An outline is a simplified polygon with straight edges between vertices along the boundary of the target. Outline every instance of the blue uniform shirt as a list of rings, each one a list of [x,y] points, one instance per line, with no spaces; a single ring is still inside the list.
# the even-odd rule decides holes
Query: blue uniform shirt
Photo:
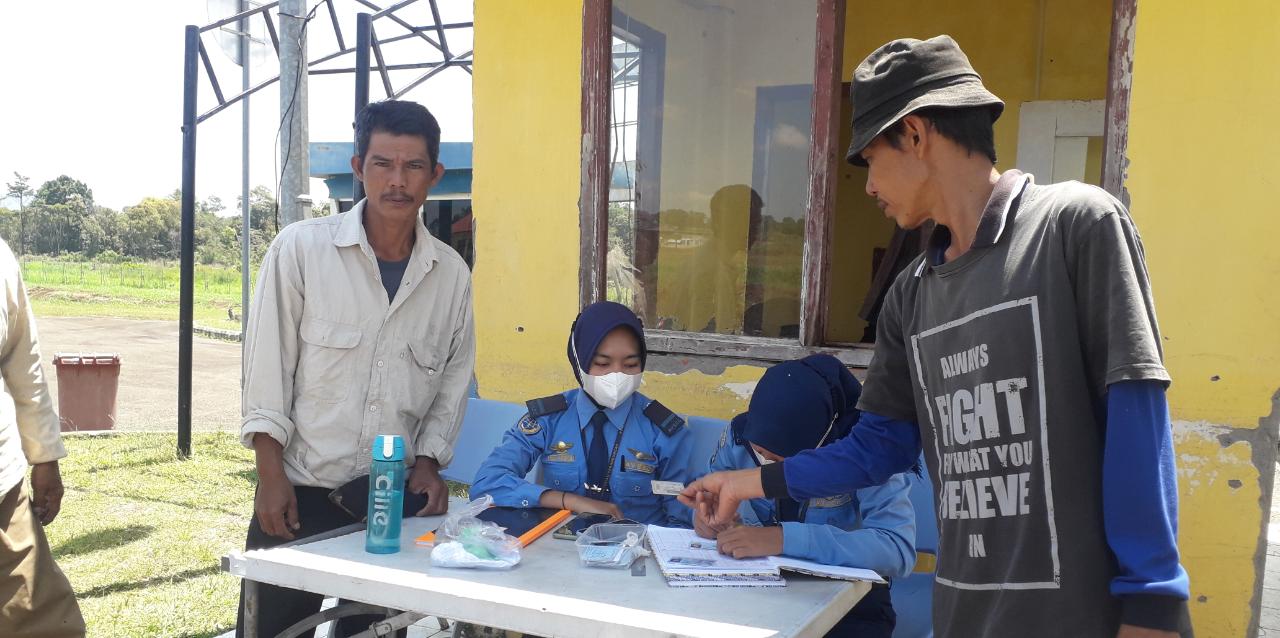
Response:
[[[915,515],[909,496],[909,486],[904,476],[895,473],[884,485],[866,488],[830,498],[813,498],[802,504],[800,522],[783,522],[783,555],[820,563],[872,569],[886,578],[906,577],[915,565]],[[747,444],[735,442],[731,426],[727,426],[718,446],[709,463],[711,472],[755,468],[758,464]],[[760,498],[743,502],[738,511],[746,525],[777,525],[776,501]]]
[[[496,505],[512,507],[538,507],[541,494],[550,488],[584,496],[587,492],[587,454],[594,432],[587,426],[598,408],[580,388],[563,393],[569,409],[533,418],[527,415],[505,434],[502,442],[481,465],[471,489],[473,499],[488,493]],[[690,480],[688,449],[690,444],[688,428],[682,423],[669,436],[643,413],[654,401],[636,392],[616,408],[605,411],[609,421],[604,428],[607,449],[612,452],[620,430],[622,435],[612,467],[609,484],[612,502],[618,505],[626,517],[642,523],[690,528],[692,520],[692,511],[670,496],[653,495],[650,484],[652,480],[675,481],[685,484]],[[542,464],[541,485],[528,481],[524,478],[539,460]]]

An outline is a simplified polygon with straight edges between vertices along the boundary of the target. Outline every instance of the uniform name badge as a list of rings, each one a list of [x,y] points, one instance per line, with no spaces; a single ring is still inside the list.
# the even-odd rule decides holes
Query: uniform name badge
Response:
[[[650,465],[637,461],[623,458],[623,470],[630,472],[637,472],[651,475],[655,473],[655,466]]]

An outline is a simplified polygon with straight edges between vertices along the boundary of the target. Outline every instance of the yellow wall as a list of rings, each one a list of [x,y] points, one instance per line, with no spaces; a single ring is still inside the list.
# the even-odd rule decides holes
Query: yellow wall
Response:
[[[1276,284],[1280,277],[1280,261],[1273,245],[1277,227],[1275,187],[1280,131],[1274,124],[1276,100],[1280,99],[1280,73],[1273,62],[1280,54],[1280,5],[1268,0],[1234,0],[1228,10],[1219,4],[1139,2],[1129,134],[1129,186],[1133,213],[1143,237],[1154,284],[1168,367],[1174,379],[1169,395],[1179,443],[1182,508],[1181,545],[1192,582],[1193,615],[1199,636],[1245,636],[1257,573],[1258,537],[1265,524],[1274,456],[1275,420],[1261,433],[1258,421],[1274,412],[1272,398],[1280,383],[1280,304]],[[1226,435],[1239,442],[1224,448],[1219,438]]]
[[[1097,100],[1105,98],[1111,7],[1111,0],[1045,0],[1041,2],[912,0],[901,2],[851,0],[847,1],[843,81],[849,82],[857,65],[878,46],[896,38],[910,37],[924,39],[945,33],[956,39],[991,90],[1007,103],[996,129],[996,149],[1001,171],[1015,166],[1020,103],[1033,100]],[[871,280],[871,249],[888,245],[894,227],[865,193],[866,169],[843,164],[838,188],[832,266],[834,287],[851,293],[832,297],[828,337],[834,341],[858,341],[866,325],[856,315]],[[851,135],[847,112],[842,127],[842,148],[846,148]]]
[[[1280,303],[1274,282],[1280,280],[1280,259],[1275,258],[1274,159],[1280,140],[1271,107],[1280,99],[1280,74],[1272,63],[1280,54],[1280,5],[1266,0],[1233,0],[1231,11],[1206,3],[1140,3],[1129,137],[1129,191],[1147,251],[1173,384],[1170,394],[1178,444],[1181,505],[1181,549],[1192,580],[1192,610],[1198,636],[1246,636],[1260,565],[1259,537],[1270,496],[1275,421],[1261,434],[1258,421],[1274,412],[1271,398],[1280,384]],[[563,347],[577,304],[581,0],[528,2],[476,1],[475,129],[476,317],[479,340],[478,377],[484,398],[519,401],[573,385]],[[878,42],[895,37],[954,33],[992,89],[1010,102],[996,138],[1003,168],[1013,164],[1018,100],[1101,98],[1106,86],[1094,51],[1105,58],[1110,2],[1082,0],[875,3],[850,0],[844,75]],[[646,390],[678,411],[724,418],[741,409],[761,369],[738,365],[720,373],[646,374]],[[854,199],[861,190],[862,175],[845,172]],[[838,217],[838,239],[853,231]],[[1040,48],[1041,6],[1045,7],[1044,47]],[[851,195],[841,191],[842,212]]]
[[[475,2],[474,129],[474,167],[475,263],[473,282],[477,336],[477,376],[484,397],[517,402],[563,390],[575,383],[565,356],[565,342],[578,305],[580,106],[582,8],[580,0],[546,0],[535,3],[483,1]]]

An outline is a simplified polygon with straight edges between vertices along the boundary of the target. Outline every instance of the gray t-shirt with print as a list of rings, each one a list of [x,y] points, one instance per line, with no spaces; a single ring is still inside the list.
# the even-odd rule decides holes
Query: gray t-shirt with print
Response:
[[[1102,512],[1102,461],[1106,386],[1122,380],[1167,380],[1141,241],[1125,207],[1103,190],[1075,182],[1040,187],[1016,170],[1002,175],[983,215],[972,250],[945,264],[934,258],[949,241],[948,229],[939,227],[929,250],[901,274],[888,294],[878,328],[876,350],[858,408],[919,424],[926,462],[934,486],[940,534],[934,597],[934,627],[939,636],[1113,637],[1119,625],[1119,606],[1108,590],[1117,568],[1105,537]]]

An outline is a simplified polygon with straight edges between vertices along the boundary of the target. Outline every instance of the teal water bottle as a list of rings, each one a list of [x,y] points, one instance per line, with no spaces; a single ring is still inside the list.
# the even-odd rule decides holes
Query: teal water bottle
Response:
[[[399,435],[377,435],[373,444],[370,474],[366,537],[366,552],[384,554],[395,553],[400,550],[400,537],[406,473],[404,462],[404,441]]]

